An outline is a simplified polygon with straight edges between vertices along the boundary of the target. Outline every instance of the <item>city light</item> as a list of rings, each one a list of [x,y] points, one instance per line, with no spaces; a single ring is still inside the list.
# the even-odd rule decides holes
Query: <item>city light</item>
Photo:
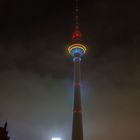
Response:
[[[63,140],[61,138],[57,137],[52,137],[51,140]]]

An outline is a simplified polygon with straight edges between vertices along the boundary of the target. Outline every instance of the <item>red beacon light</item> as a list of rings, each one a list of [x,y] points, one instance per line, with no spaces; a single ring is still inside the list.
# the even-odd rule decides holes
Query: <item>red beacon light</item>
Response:
[[[82,35],[80,31],[75,31],[72,36],[73,39],[77,39],[81,38],[81,34]]]

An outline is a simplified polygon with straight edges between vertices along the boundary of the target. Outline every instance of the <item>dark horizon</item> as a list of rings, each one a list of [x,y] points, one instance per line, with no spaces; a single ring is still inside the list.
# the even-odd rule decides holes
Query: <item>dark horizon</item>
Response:
[[[37,1],[25,0],[20,1],[16,0],[12,1],[8,1],[0,0],[0,15],[1,20],[0,25],[0,110],[0,126],[3,126],[4,122],[8,121],[8,129],[11,140],[44,140],[49,139],[54,136],[63,138],[61,140],[71,140],[72,116],[73,94],[73,64],[71,58],[65,50],[71,41],[71,35],[74,30],[74,4],[73,0],[55,0]],[[140,23],[139,19],[140,15],[139,5],[140,1],[113,0],[115,1],[105,0],[85,0],[87,1],[80,0],[80,26],[83,41],[88,47],[87,55],[85,55],[84,60],[81,64],[82,70],[82,90],[83,126],[84,140],[140,140],[140,135],[139,131],[140,127],[140,56]]]

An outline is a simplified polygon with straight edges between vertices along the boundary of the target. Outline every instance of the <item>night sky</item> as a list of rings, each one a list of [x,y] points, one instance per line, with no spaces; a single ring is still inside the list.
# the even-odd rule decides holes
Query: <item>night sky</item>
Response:
[[[72,60],[65,49],[71,41],[71,35],[74,29],[74,2],[71,0],[41,0],[37,1],[25,0],[13,0],[9,1],[1,0],[0,3],[0,126],[3,126],[4,122],[8,120],[8,129],[11,140],[48,140],[53,136],[61,137],[64,140],[71,140],[72,115],[73,95],[73,65]],[[140,140],[140,49],[140,15],[139,0],[80,0],[80,27],[83,34],[83,41],[88,47],[88,51],[81,64],[82,72],[82,92],[83,114],[84,140]]]

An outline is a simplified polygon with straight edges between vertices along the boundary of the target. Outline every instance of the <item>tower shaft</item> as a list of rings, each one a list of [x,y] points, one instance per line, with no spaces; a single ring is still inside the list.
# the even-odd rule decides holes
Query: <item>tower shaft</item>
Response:
[[[74,62],[74,102],[73,113],[73,117],[72,132],[72,140],[83,140],[83,133],[82,118],[82,111],[81,102],[80,87],[80,59],[82,58],[76,58]]]

